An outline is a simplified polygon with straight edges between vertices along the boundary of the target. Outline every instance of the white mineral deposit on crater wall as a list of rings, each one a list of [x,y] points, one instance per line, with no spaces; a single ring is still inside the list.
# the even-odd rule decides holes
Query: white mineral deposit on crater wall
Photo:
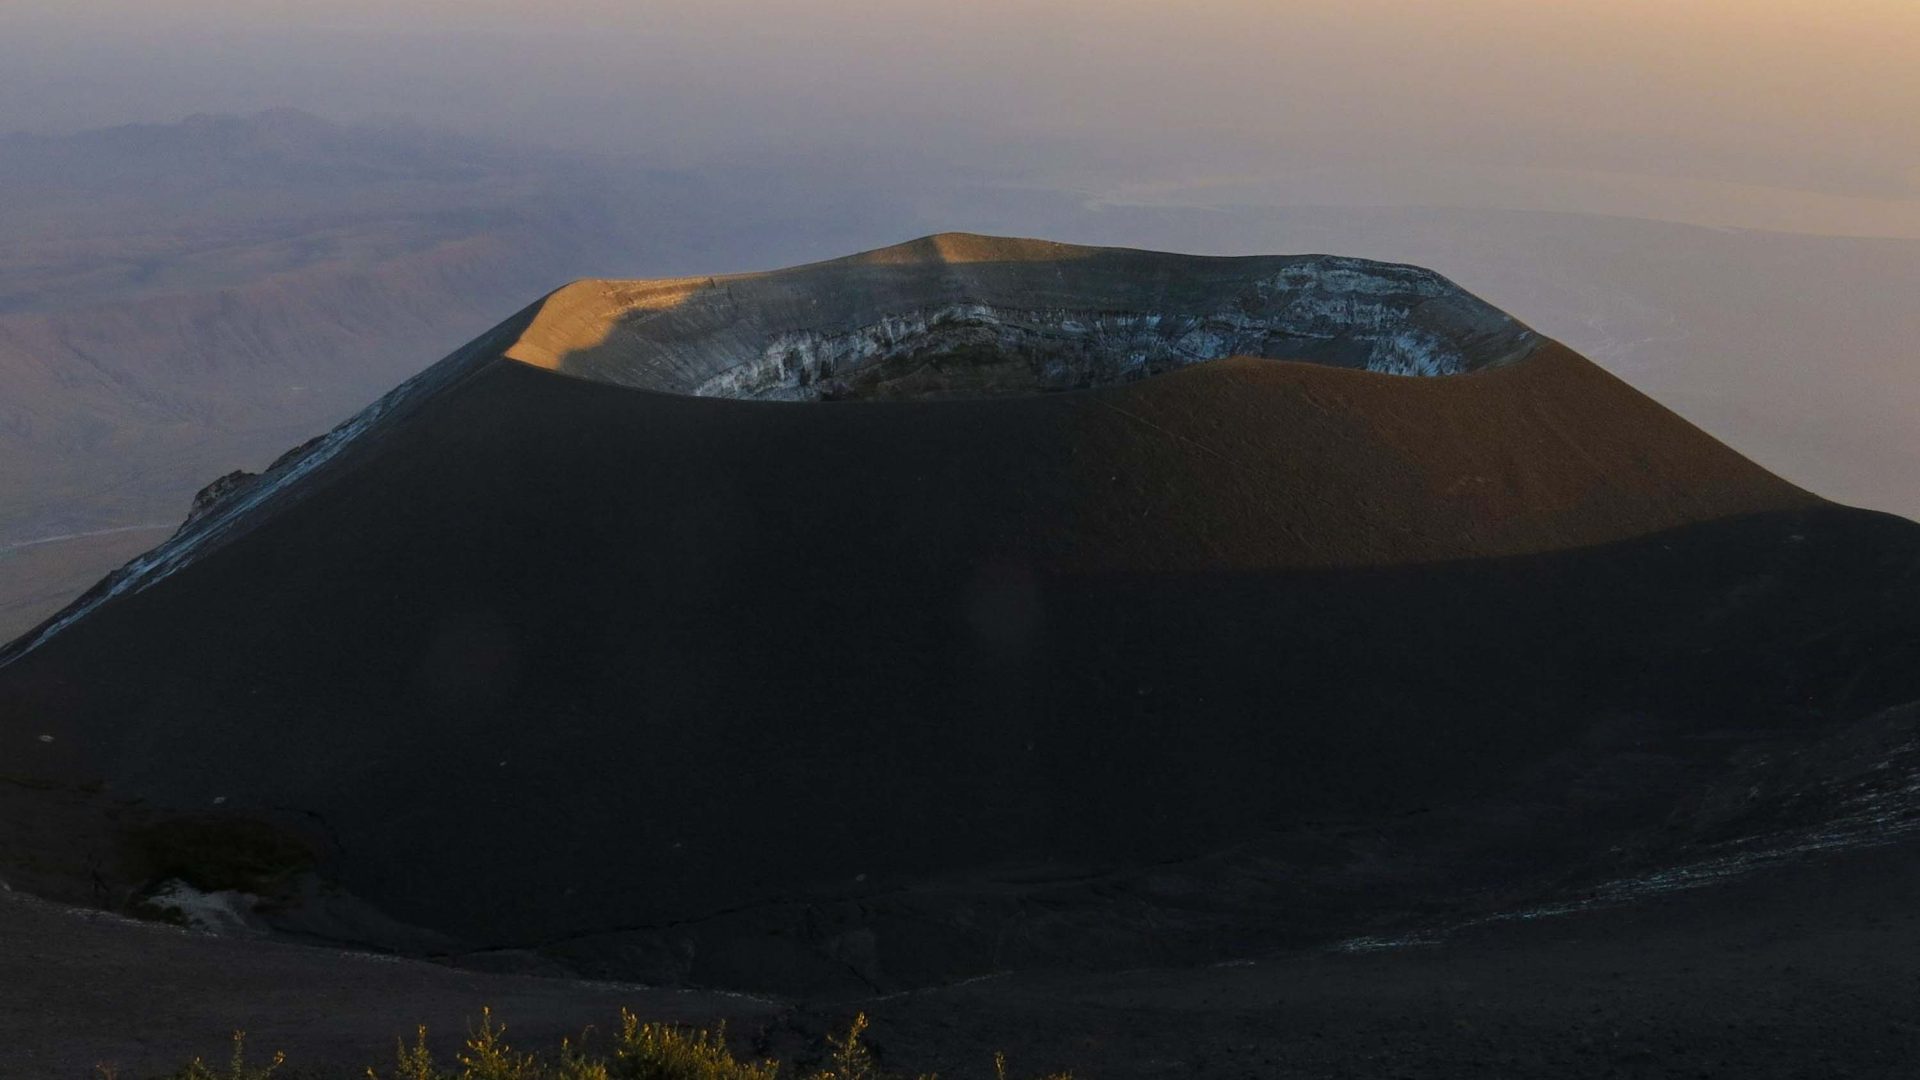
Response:
[[[1418,322],[1421,306],[1438,299],[1477,304],[1443,279],[1420,270],[1321,257],[1240,283],[1197,311],[1130,309],[1125,297],[1115,297],[1109,306],[1024,308],[971,300],[885,311],[849,329],[778,329],[756,351],[690,388],[698,396],[798,400],[820,397],[834,379],[973,350],[1025,357],[1033,366],[1033,391],[1046,391],[1116,383],[1228,356],[1290,358],[1341,343],[1341,364],[1389,374],[1430,377],[1459,374],[1473,367],[1470,340],[1452,340]],[[1519,343],[1532,338],[1528,331],[1475,312],[1491,328],[1508,329]]]

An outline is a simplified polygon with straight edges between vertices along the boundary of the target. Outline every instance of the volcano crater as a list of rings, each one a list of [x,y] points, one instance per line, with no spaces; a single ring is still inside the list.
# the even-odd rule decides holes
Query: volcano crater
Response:
[[[1322,255],[1191,260],[1176,273],[1141,273],[1136,252],[1051,245],[995,246],[954,233],[903,245],[924,257],[909,262],[876,260],[871,254],[802,267],[782,273],[643,282],[581,281],[547,297],[508,356],[592,380],[690,396],[795,401],[1017,397],[1133,382],[1198,363],[1232,357],[1282,359],[1407,376],[1453,376],[1516,362],[1539,344],[1538,334],[1439,275],[1417,267]],[[1052,259],[1025,258],[1035,246]]]

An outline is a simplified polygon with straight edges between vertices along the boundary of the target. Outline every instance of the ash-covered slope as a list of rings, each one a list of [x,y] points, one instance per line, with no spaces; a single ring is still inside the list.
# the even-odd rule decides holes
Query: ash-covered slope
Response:
[[[1560,874],[1623,844],[1726,775],[1730,747],[1811,738],[1920,693],[1914,593],[1920,538],[1908,522],[1829,506],[1760,470],[1593,366],[1425,271],[1328,258],[1206,259],[949,235],[814,267],[732,278],[569,285],[209,507],[182,532],[10,649],[0,667],[0,730],[19,778],[69,800],[73,850],[91,840],[109,904],[171,875],[275,894],[280,924],[396,945],[424,940],[325,898],[336,889],[463,952],[533,950],[597,972],[740,986],[912,985],[1014,965],[1197,959],[1339,930],[1425,897]],[[0,853],[17,877],[37,850],[23,838],[47,794],[0,803]],[[1415,812],[1435,815],[1393,862],[1349,839]]]

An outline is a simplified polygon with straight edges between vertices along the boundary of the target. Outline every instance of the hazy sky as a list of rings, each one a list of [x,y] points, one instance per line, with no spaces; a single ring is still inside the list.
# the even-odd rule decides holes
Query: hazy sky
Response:
[[[1920,236],[1920,4],[1912,0],[1185,0],[1005,0],[856,2],[525,0],[0,0],[0,129],[54,130],[289,105],[343,119],[391,113],[518,139],[644,153],[673,164],[837,156],[851,163],[954,164],[1006,182],[1073,188],[1113,202],[1478,205],[1583,210],[1823,232]]]

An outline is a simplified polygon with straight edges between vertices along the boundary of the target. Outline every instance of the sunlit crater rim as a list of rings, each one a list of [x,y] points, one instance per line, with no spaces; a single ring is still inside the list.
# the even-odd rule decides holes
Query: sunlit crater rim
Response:
[[[1292,360],[1405,376],[1452,376],[1511,363],[1531,352],[1540,338],[1522,324],[1431,270],[1339,256],[1202,257],[947,234],[849,258],[759,274],[646,281],[580,281],[550,294],[506,356],[586,379],[681,395],[781,401],[1022,396],[1130,382],[1211,360],[1239,356]]]

